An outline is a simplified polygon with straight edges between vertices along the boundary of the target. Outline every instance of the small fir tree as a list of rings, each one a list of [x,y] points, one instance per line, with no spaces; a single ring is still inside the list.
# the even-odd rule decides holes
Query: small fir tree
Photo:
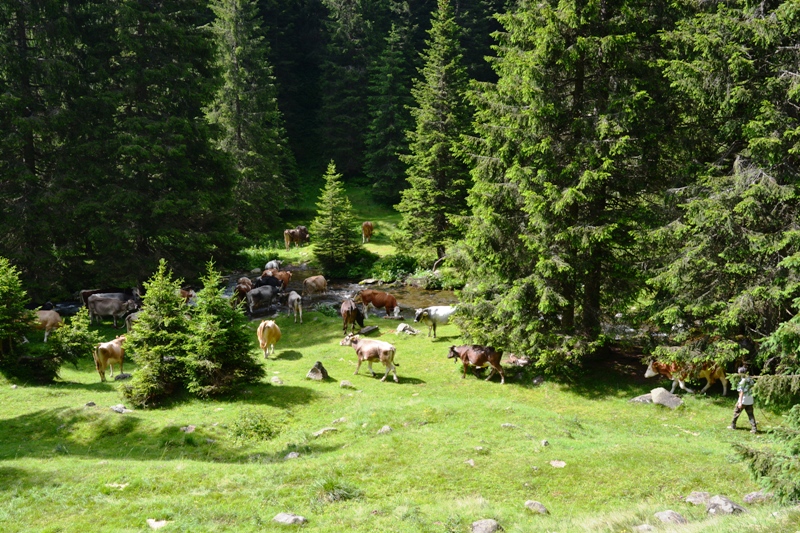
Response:
[[[203,398],[227,392],[236,384],[257,382],[265,376],[264,369],[259,362],[251,353],[252,333],[248,327],[249,322],[242,310],[241,306],[232,307],[227,299],[223,297],[222,278],[219,272],[215,271],[213,263],[209,261],[206,275],[202,280],[204,287],[197,295],[197,301],[189,328],[190,335],[186,359],[186,379],[187,389],[192,393]]]
[[[12,365],[22,351],[20,345],[24,335],[30,328],[32,323],[32,317],[30,311],[26,310],[24,306],[29,300],[27,295],[21,284],[19,270],[7,259],[0,256],[0,367],[5,368]]]
[[[189,330],[189,322],[185,316],[187,307],[179,294],[182,280],[172,278],[172,272],[167,270],[166,260],[161,259],[157,271],[149,281],[144,283],[146,290],[143,300],[143,305],[136,326],[126,338],[125,349],[139,366],[130,383],[123,391],[126,397],[134,404],[143,407],[150,406],[177,391],[184,381],[186,352]]]
[[[311,232],[314,237],[314,255],[321,264],[324,270],[329,273],[343,266],[363,249],[358,234],[355,229],[351,203],[346,194],[341,181],[341,175],[336,173],[336,164],[331,160],[324,178],[325,184],[317,203],[317,215],[312,223]]]
[[[80,359],[92,354],[94,349],[102,340],[100,334],[95,330],[90,330],[91,321],[87,307],[83,307],[70,319],[69,323],[57,329],[50,335],[47,345],[47,356],[57,362],[61,366],[65,363],[70,363],[77,366]]]

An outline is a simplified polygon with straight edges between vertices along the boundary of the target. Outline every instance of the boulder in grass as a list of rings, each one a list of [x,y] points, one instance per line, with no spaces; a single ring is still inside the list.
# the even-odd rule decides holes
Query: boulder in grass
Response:
[[[541,503],[537,501],[529,500],[525,502],[525,507],[530,510],[537,513],[542,514],[549,514],[547,508]]]
[[[288,525],[299,525],[306,524],[308,520],[304,517],[290,513],[282,513],[277,514],[273,519],[273,521],[281,524]]]
[[[707,507],[707,512],[714,515],[731,514],[737,514],[747,512],[746,509],[727,498],[720,495],[714,495],[709,501]]]
[[[744,502],[750,504],[758,503],[762,503],[773,498],[774,495],[771,493],[766,493],[760,490],[759,491],[750,493],[744,496],[743,499]]]
[[[640,403],[649,404],[653,403],[652,397],[650,393],[646,393],[648,394],[641,395],[636,397],[629,400],[629,403]]]
[[[646,533],[656,531],[656,530],[652,525],[646,524],[641,524],[643,525],[635,526],[631,529],[637,533]]]
[[[693,491],[685,499],[686,503],[691,503],[695,505],[702,505],[707,506],[711,497],[710,493],[706,492],[699,492]]]
[[[495,533],[500,530],[502,530],[498,522],[492,519],[484,519],[471,523],[471,533]]]
[[[651,391],[651,396],[653,403],[665,406],[674,409],[683,404],[682,399],[663,388],[659,387]]]
[[[329,376],[327,371],[319,360],[314,365],[309,371],[306,378],[314,380],[321,381],[328,379]]]
[[[685,524],[689,522],[683,516],[676,512],[672,510],[666,510],[659,512],[655,513],[654,516],[664,523],[679,524]]]
[[[333,427],[326,427],[313,433],[314,438],[315,437],[319,437],[325,434],[330,432],[334,432],[338,431],[338,429]]]

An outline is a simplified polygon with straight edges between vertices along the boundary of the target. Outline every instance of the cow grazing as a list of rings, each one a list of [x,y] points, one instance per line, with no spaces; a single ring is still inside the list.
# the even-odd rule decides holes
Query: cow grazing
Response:
[[[88,298],[93,295],[98,295],[102,297],[107,297],[116,298],[122,301],[125,301],[130,299],[134,300],[137,304],[141,303],[140,292],[138,288],[127,289],[113,288],[107,288],[103,289],[97,289],[81,290],[79,293],[80,299],[83,304],[88,307]]]
[[[362,244],[369,242],[372,235],[374,227],[372,221],[366,221],[362,223]]]
[[[343,334],[347,334],[347,327],[351,326],[351,333],[355,333],[354,329],[357,322],[362,329],[364,326],[364,316],[357,304],[350,298],[344,300],[340,309],[340,313],[343,319]]]
[[[272,271],[272,276],[281,281],[282,285],[281,286],[282,290],[285,290],[288,286],[288,285],[291,280],[292,276],[292,272],[288,271]]]
[[[473,366],[473,372],[478,378],[477,368],[483,368],[488,365],[493,368],[486,380],[488,382],[496,372],[500,374],[501,378],[501,384],[504,384],[504,373],[500,363],[502,354],[497,352],[493,347],[477,345],[462,345],[460,346],[451,346],[449,350],[448,358],[453,358],[462,362],[463,366],[463,371],[462,379],[464,379],[469,366]]]
[[[264,320],[259,324],[257,331],[257,335],[260,347],[264,352],[265,359],[268,358],[268,353],[274,354],[274,345],[281,339],[281,332],[279,327],[273,320]]]
[[[437,325],[444,325],[448,324],[450,317],[456,312],[456,307],[452,306],[431,306],[429,307],[420,309],[416,309],[414,322],[421,322],[429,327],[428,336],[429,338],[431,335],[431,330],[433,333],[433,338],[436,338],[436,329]]]
[[[399,311],[396,298],[390,294],[385,292],[368,289],[364,289],[359,292],[357,299],[363,303],[364,307],[364,314],[365,318],[368,318],[368,309],[370,305],[374,306],[376,309],[381,308],[385,308],[386,312],[386,316],[390,316],[395,310]]]
[[[310,239],[310,234],[305,226],[298,226],[294,229],[288,229],[284,231],[284,239],[287,252],[290,248],[291,243],[294,243],[296,247],[301,245]]]
[[[237,285],[246,285],[252,288],[253,284],[252,280],[248,277],[245,276],[241,277],[237,280]]]
[[[117,336],[114,340],[107,342],[101,343],[94,348],[93,355],[97,370],[101,378],[102,383],[106,381],[105,373],[107,365],[109,369],[113,378],[113,363],[119,364],[119,373],[122,374],[124,357],[125,352],[123,346],[126,339],[125,335]]]
[[[317,293],[323,293],[327,292],[327,280],[321,275],[307,277],[303,282],[303,290],[302,292],[303,296],[306,296]]]
[[[282,287],[283,283],[282,281],[274,276],[270,275],[265,272],[261,276],[257,278],[253,284],[253,288],[256,288],[266,286],[272,286],[276,288]]]
[[[291,291],[286,297],[286,304],[289,310],[289,317],[294,313],[294,322],[297,323],[298,315],[301,324],[303,323],[302,316],[302,296],[295,292],[296,291]]]
[[[255,288],[247,293],[247,301],[250,314],[253,314],[254,311],[259,308],[271,305],[273,301],[280,291],[275,287],[267,285],[262,287]]]
[[[234,306],[237,306],[246,300],[247,294],[253,289],[252,282],[248,283],[243,283],[239,282],[235,287],[231,298]]]
[[[88,306],[90,317],[90,321],[94,322],[95,316],[100,322],[103,316],[112,316],[114,321],[114,327],[117,328],[117,318],[123,317],[130,311],[136,311],[137,305],[133,300],[121,301],[115,298],[105,298],[98,295],[91,295],[88,299]]]
[[[280,270],[282,263],[283,265],[283,261],[275,259],[270,261],[265,264],[264,270]]]
[[[42,329],[45,331],[44,336],[44,342],[46,343],[50,332],[54,329],[62,326],[62,319],[58,312],[51,310],[39,310],[37,313],[38,321],[33,324],[36,329]]]
[[[674,394],[676,386],[690,393],[695,393],[695,391],[687,386],[685,382],[690,379],[696,379],[705,378],[707,382],[703,389],[699,392],[704,393],[718,380],[721,381],[723,388],[723,395],[727,395],[727,390],[728,382],[723,368],[712,362],[704,362],[699,364],[681,363],[674,362],[670,363],[664,363],[656,361],[650,361],[644,377],[648,378],[661,375],[673,381],[670,392]]]
[[[187,304],[196,297],[195,291],[191,289],[179,289],[178,294],[185,304]]]
[[[367,361],[369,369],[373,377],[375,376],[372,366],[373,362],[382,362],[386,368],[386,372],[381,381],[385,381],[390,371],[393,373],[394,382],[399,382],[396,372],[396,368],[399,364],[394,363],[396,348],[388,342],[372,339],[361,338],[357,335],[346,335],[344,339],[340,342],[340,346],[352,346],[356,352],[358,360],[357,367],[354,375],[358,374],[361,365],[363,361]]]

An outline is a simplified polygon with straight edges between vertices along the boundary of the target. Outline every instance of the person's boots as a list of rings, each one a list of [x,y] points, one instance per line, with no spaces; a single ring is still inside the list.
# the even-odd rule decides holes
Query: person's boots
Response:
[[[758,432],[756,423],[754,422],[752,422],[751,425],[751,430],[750,432],[754,434]]]

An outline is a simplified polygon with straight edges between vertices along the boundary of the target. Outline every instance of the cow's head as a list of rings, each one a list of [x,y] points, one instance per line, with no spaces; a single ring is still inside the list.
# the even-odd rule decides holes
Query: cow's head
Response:
[[[453,362],[457,362],[457,361],[460,357],[458,352],[456,351],[456,347],[452,345],[449,349],[448,358],[453,358],[456,360]]]
[[[359,340],[359,336],[357,335],[347,334],[344,338],[339,344],[342,346],[350,346],[352,345]]]
[[[654,363],[652,360],[649,364],[644,377],[648,378],[653,377],[659,375],[659,374],[654,368]]]
[[[414,322],[418,322],[424,318],[426,318],[429,316],[429,312],[428,308],[422,308],[418,309],[415,309],[415,315]]]

